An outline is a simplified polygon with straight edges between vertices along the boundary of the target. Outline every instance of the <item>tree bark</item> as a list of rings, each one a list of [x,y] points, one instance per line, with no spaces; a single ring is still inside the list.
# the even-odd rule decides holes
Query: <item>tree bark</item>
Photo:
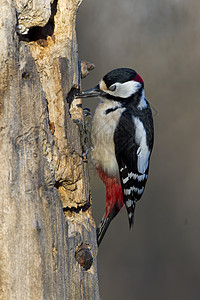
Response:
[[[80,0],[2,0],[0,15],[0,132],[0,179],[1,203],[0,282],[0,299],[26,299],[77,299],[95,300],[99,298],[97,271],[97,251],[95,223],[92,218],[90,206],[91,200],[88,178],[87,162],[82,159],[82,147],[80,141],[79,127],[71,119],[76,118],[82,119],[82,109],[72,101],[74,90],[78,88],[80,75],[75,27],[76,15]]]

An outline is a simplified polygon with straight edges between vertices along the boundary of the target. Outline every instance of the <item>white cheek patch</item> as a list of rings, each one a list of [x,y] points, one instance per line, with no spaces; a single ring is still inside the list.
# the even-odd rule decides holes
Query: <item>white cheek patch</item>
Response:
[[[149,159],[150,153],[149,149],[147,145],[146,138],[146,132],[144,128],[143,123],[137,117],[133,117],[133,122],[134,120],[136,130],[135,133],[135,140],[136,142],[139,146],[137,153],[138,160],[137,161],[137,167],[139,172],[143,174],[144,174],[147,168],[149,163]]]
[[[116,88],[114,91],[111,91],[107,89],[105,90],[102,82],[100,82],[100,88],[104,90],[107,93],[115,97],[126,98],[130,97],[132,95],[138,91],[141,88],[142,84],[136,81],[132,80],[124,83],[115,82],[117,83],[113,84],[117,87]]]

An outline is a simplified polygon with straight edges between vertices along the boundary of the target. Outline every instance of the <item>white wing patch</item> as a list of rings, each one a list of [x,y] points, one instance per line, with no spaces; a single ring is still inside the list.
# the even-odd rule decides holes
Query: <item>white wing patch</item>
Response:
[[[147,175],[145,174],[139,175],[135,173],[131,172],[127,174],[127,177],[122,179],[122,181],[125,185],[132,177],[134,180],[138,180],[140,182],[146,179],[147,179]]]
[[[137,162],[137,166],[138,170],[141,174],[144,174],[148,166],[150,153],[149,149],[147,145],[146,138],[146,132],[144,128],[143,123],[137,117],[133,117],[133,120],[135,125],[136,133],[135,131],[135,136],[136,142],[139,146],[137,153],[138,158]]]
[[[131,195],[132,191],[133,191],[139,195],[141,195],[143,193],[144,189],[144,187],[143,187],[140,189],[133,186],[128,189],[124,189],[124,193],[126,196]]]

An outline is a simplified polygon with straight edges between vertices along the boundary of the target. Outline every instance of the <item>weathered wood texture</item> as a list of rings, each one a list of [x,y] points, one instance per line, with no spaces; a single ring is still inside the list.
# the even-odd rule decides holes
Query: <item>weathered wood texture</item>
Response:
[[[15,299],[23,300],[32,299],[83,299],[92,300],[99,299],[97,272],[97,252],[95,224],[92,218],[90,208],[90,192],[88,180],[87,163],[83,162],[81,155],[82,151],[78,127],[71,119],[81,117],[81,109],[69,104],[73,90],[78,86],[79,74],[76,35],[75,29],[76,13],[80,0],[15,0],[3,0],[1,4],[0,17],[0,171],[0,195],[1,203],[0,214],[1,230],[0,253],[0,299],[10,300]],[[76,248],[83,242],[87,243],[93,257],[93,264],[87,271],[75,259]]]

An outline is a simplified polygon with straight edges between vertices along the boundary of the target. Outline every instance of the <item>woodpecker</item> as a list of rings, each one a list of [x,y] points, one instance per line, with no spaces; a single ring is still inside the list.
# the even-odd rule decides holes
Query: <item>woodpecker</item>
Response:
[[[154,131],[152,114],[150,106],[148,102],[145,98],[144,87],[144,81],[135,70],[128,68],[118,68],[107,73],[100,81],[98,85],[91,89],[83,92],[78,95],[82,98],[95,97],[100,97],[100,102],[95,112],[92,122],[91,134],[92,152],[92,158],[98,174],[105,186],[106,194],[106,206],[105,213],[97,230],[97,241],[99,246],[107,229],[111,221],[118,213],[125,203],[127,211],[130,229],[133,225],[134,221],[134,214],[136,202],[140,199],[144,191],[148,175],[150,158],[153,146]]]

